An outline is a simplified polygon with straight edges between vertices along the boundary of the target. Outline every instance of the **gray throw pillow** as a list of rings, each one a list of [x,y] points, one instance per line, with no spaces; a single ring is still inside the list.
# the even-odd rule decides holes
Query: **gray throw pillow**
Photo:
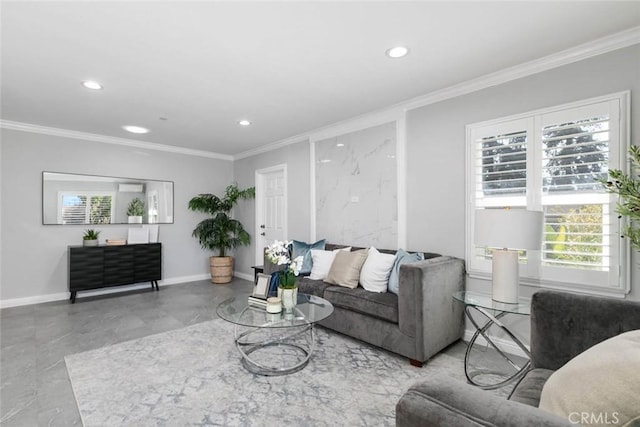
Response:
[[[343,251],[337,252],[330,269],[325,282],[354,289],[358,286],[360,275],[360,271],[367,257],[367,249],[363,249],[351,252]]]
[[[399,294],[399,273],[401,265],[407,263],[411,263],[419,261],[424,260],[424,255],[421,253],[409,253],[401,249],[399,249],[396,254],[396,259],[391,271],[390,278],[389,276],[388,292],[391,292],[395,294]]]
[[[299,274],[308,274],[311,272],[313,264],[310,250],[325,250],[325,238],[314,243],[308,243],[300,241],[294,240],[292,242],[292,260],[299,256],[303,256],[303,260],[302,267]]]

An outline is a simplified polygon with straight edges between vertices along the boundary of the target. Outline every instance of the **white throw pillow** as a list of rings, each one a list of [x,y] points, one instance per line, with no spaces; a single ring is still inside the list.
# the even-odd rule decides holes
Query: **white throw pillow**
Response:
[[[347,248],[337,249],[333,251],[319,250],[311,250],[312,263],[312,267],[311,272],[309,278],[313,280],[324,280],[327,276],[332,264],[336,254],[339,250],[343,250],[350,251],[352,247],[345,247]]]
[[[573,424],[577,424],[582,414],[588,414],[589,425],[637,426],[640,421],[640,330],[634,330],[610,338],[586,350],[572,359],[551,375],[544,385],[541,394],[539,408],[569,420]]]
[[[360,284],[365,290],[378,293],[387,292],[389,277],[396,258],[396,255],[382,253],[372,246],[368,251],[368,256],[360,272]]]

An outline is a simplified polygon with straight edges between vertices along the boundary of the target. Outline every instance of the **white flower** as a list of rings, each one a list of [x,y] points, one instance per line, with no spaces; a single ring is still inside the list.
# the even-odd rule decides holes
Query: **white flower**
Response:
[[[295,276],[298,276],[302,267],[303,261],[303,256],[297,256],[291,263],[289,268],[293,271]]]

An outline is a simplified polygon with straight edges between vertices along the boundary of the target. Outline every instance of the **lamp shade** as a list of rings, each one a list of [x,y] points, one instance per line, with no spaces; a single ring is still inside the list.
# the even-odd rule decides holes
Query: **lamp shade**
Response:
[[[475,222],[474,241],[477,246],[514,249],[526,249],[535,250],[540,249],[541,244],[543,220],[543,212],[520,209],[479,209],[475,211]]]

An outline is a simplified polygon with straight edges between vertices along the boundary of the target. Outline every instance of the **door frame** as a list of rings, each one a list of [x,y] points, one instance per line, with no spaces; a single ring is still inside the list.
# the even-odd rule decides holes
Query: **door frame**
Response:
[[[284,196],[283,223],[284,235],[288,236],[288,185],[287,164],[280,164],[273,166],[255,170],[255,190],[256,195],[255,224],[255,259],[256,265],[262,265],[264,260],[264,254],[262,245],[258,244],[263,239],[259,237],[261,232],[260,225],[264,216],[264,195],[265,189],[264,178],[266,174],[282,171],[284,183]]]

